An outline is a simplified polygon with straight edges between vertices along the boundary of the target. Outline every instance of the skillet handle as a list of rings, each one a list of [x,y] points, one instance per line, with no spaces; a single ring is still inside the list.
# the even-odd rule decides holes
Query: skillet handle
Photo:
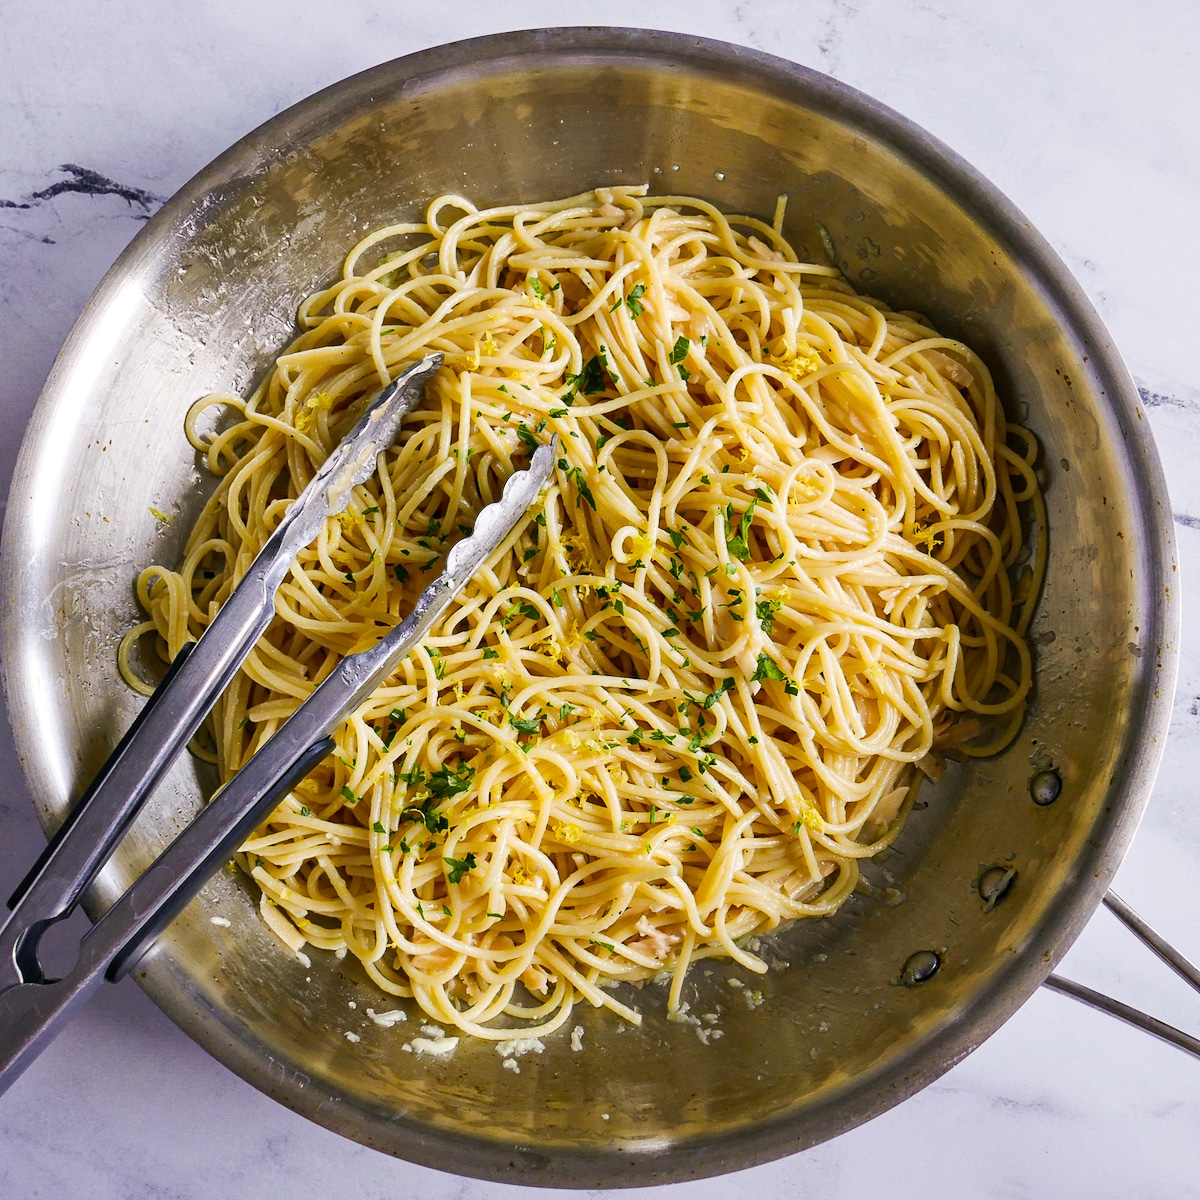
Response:
[[[1074,981],[1052,974],[1043,981],[1043,986],[1079,1001],[1126,1022],[1200,1058],[1200,1040],[1157,1018]],[[1140,915],[1111,890],[1105,894],[1103,902],[1121,922],[1195,990],[1200,993],[1200,970],[1170,943],[1153,929]]]

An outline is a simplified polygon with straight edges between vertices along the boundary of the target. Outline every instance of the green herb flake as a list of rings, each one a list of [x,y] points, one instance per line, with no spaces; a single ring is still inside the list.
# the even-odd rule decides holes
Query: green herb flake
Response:
[[[643,282],[633,287],[623,300],[619,299],[613,307],[614,311],[623,302],[634,320],[641,316],[645,309],[640,300],[646,291],[646,286]]]
[[[568,373],[566,377],[568,386],[562,398],[565,404],[570,404],[577,395],[591,396],[617,386],[604,354],[597,354],[585,362],[582,369],[578,374]]]
[[[782,601],[778,599],[763,599],[756,602],[755,611],[764,632],[769,634],[773,631],[775,617],[782,605]]]
[[[508,713],[508,724],[518,732],[527,735],[533,735],[539,733],[541,728],[541,718],[520,718]]]
[[[429,790],[432,796],[441,799],[449,799],[467,791],[475,774],[475,769],[461,762],[455,769],[445,765],[434,770],[429,777]]]
[[[448,883],[459,884],[464,874],[476,867],[476,859],[473,852],[468,852],[462,860],[457,859],[447,856],[443,856],[443,861],[448,866],[447,875]]]
[[[427,780],[427,775],[419,765],[406,772],[398,772],[398,778],[409,787],[421,787]]]
[[[787,677],[783,671],[765,651],[758,654],[756,669],[752,677],[752,682],[767,680],[784,681]]]

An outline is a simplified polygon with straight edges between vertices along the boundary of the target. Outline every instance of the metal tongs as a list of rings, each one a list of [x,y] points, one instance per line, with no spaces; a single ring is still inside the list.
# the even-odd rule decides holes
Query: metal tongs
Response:
[[[375,471],[378,454],[392,444],[404,415],[419,401],[425,383],[443,363],[441,354],[429,354],[382,390],[301,493],[199,641],[183,646],[152,696],[11,899],[12,912],[0,932],[0,1093],[6,1089],[102,983],[123,977],[156,938],[292,787],[333,749],[335,730],[409,653],[517,523],[549,479],[556,455],[554,442],[537,448],[528,467],[511,475],[500,499],[481,510],[472,532],[448,552],[446,570],[421,593],[411,613],[372,648],[346,657],[81,939],[77,963],[62,979],[48,980],[38,959],[39,942],[48,928],[69,915],[123,837],[141,807],[192,736],[272,619],[275,595],[298,552],[315,538],[324,520],[346,509],[353,491]]]

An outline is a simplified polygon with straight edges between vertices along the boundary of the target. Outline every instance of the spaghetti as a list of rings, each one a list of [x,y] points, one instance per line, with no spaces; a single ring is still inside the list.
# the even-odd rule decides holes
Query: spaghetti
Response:
[[[1025,547],[1019,504],[1043,520],[1032,435],[1005,421],[985,365],[965,346],[853,292],[835,268],[800,262],[782,234],[782,201],[772,223],[724,215],[707,203],[626,186],[547,203],[478,209],[458,195],[434,199],[423,221],[377,230],[349,252],[341,278],[300,305],[300,333],[250,400],[209,396],[188,415],[188,436],[220,479],[176,571],[150,566],[137,586],[150,620],[129,633],[121,657],[149,630],[168,659],[202,630],[366,398],[416,356],[438,349],[447,359],[373,476],[298,560],[278,596],[274,622],[212,714],[212,757],[228,779],[344,655],[368,646],[405,614],[453,545],[532,447],[558,433],[562,453],[543,509],[530,512],[426,641],[339,731],[336,752],[292,792],[243,848],[239,860],[261,888],[263,916],[286,945],[352,952],[381,990],[414,999],[431,1018],[484,1039],[557,1029],[579,998],[640,1020],[610,985],[672,972],[672,1011],[691,962],[722,955],[757,973],[767,967],[743,942],[788,920],[833,914],[856,887],[859,860],[876,855],[896,835],[918,768],[935,769],[941,750],[990,755],[1015,735],[1032,677],[1025,633],[1042,568],[1044,537]],[[200,417],[214,403],[237,411],[230,428],[201,436]]]

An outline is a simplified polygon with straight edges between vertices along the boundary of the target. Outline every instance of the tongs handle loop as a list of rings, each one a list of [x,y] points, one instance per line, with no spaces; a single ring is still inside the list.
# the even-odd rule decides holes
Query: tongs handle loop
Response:
[[[117,980],[131,968],[163,929],[186,906],[217,863],[224,861],[260,820],[333,747],[331,738],[297,750],[285,739],[274,738],[267,745],[276,749],[256,770],[240,773],[188,826],[82,938],[75,966],[60,980],[23,982],[0,993],[0,1092],[5,1091],[106,979]],[[241,818],[230,823],[230,811],[241,809]]]

